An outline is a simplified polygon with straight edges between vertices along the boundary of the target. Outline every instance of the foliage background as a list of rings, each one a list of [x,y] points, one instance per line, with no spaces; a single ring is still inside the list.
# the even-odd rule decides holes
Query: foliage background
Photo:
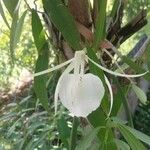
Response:
[[[2,109],[5,113],[5,119],[1,117],[0,120],[6,120],[0,123],[0,137],[1,149],[17,149],[23,149],[24,145],[27,145],[26,149],[32,149],[35,147],[39,149],[51,149],[55,147],[61,149],[61,147],[58,135],[58,131],[56,131],[56,127],[59,126],[54,118],[54,116],[48,117],[46,112],[41,110],[41,104],[29,95],[33,92],[32,88],[25,97],[19,98],[19,101],[12,101],[10,105]],[[13,68],[10,60],[9,41],[9,37],[10,33],[8,28],[7,28],[1,17],[0,19],[0,49],[1,53],[0,58],[0,91],[9,90],[11,83],[13,83],[16,78],[18,78],[23,68],[25,68],[32,72],[33,72],[37,56],[37,52],[33,41],[31,29],[31,15],[32,14],[28,13],[25,20],[24,27],[20,42],[15,50],[15,64]],[[150,110],[149,106],[140,106],[136,114],[134,121],[137,129],[141,130],[150,135],[149,128],[148,126],[150,122]],[[143,7],[148,7],[148,22],[150,19],[150,2],[149,0],[141,2],[137,1],[129,0],[127,7],[125,11],[124,24],[132,18],[131,13],[133,16]],[[143,33],[150,34],[149,21],[147,27],[145,27],[138,33],[133,36],[121,46],[120,50],[123,54],[127,54],[133,47]],[[56,82],[60,74],[59,70],[51,77],[49,83],[54,86],[49,86],[49,94],[53,93],[55,88]],[[64,108],[60,106],[60,110],[59,114],[64,114],[65,115],[66,111],[64,111]],[[79,128],[79,135],[82,135],[85,131],[81,128]],[[68,122],[68,123],[71,128],[71,118],[65,118]],[[22,8],[20,14],[26,9],[25,3]],[[7,17],[9,22],[11,22],[11,18],[7,12]],[[53,104],[49,111],[53,112],[54,110]],[[64,120],[64,118],[60,118],[60,115],[56,119]],[[145,125],[144,129],[140,127],[143,126],[143,122]],[[111,7],[111,0],[108,9],[109,14],[109,7]],[[10,121],[10,116],[14,116]],[[52,101],[53,97],[50,100]],[[141,124],[138,122],[142,122]]]

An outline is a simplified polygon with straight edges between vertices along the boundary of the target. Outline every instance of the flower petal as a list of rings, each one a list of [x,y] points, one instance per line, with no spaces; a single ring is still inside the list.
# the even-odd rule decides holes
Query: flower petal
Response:
[[[53,71],[57,70],[67,65],[73,61],[75,59],[73,58],[69,60],[64,62],[65,63],[62,63],[52,68],[44,70],[45,71],[38,72],[33,75],[34,77],[38,76],[49,73]]]
[[[123,74],[116,72],[115,72],[104,67],[97,63],[87,56],[87,59],[95,65],[104,71],[108,73],[113,75],[122,77],[133,78],[140,77],[146,75],[149,71],[144,72],[144,73],[132,75],[127,74]]]
[[[108,118],[110,115],[112,110],[113,104],[113,93],[111,85],[107,77],[105,75],[105,80],[109,90],[110,94],[110,109],[108,114]]]
[[[102,81],[96,76],[92,74],[88,73],[90,74],[83,74],[85,75],[80,74],[76,75],[72,74],[65,75],[61,81],[59,91],[59,97],[63,105],[74,115],[78,117],[87,117],[90,113],[98,108],[104,95],[105,89],[104,89]]]
[[[59,91],[59,88],[61,84],[61,81],[66,74],[70,74],[68,73],[73,70],[74,65],[73,61],[65,70],[62,74],[59,79],[55,90],[54,99],[55,113],[56,115],[57,111],[57,106],[59,94],[58,95]]]

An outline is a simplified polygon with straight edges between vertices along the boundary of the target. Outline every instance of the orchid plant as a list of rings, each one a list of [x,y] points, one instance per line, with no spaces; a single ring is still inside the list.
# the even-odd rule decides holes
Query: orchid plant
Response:
[[[103,83],[99,77],[90,73],[85,73],[85,64],[89,62],[89,61],[99,68],[105,72],[115,76],[124,77],[129,78],[127,79],[133,78],[140,77],[148,73],[148,71],[141,74],[137,74],[133,75],[126,74],[122,71],[124,73],[119,73],[112,71],[97,63],[90,58],[86,55],[86,48],[78,52],[77,50],[75,53],[74,58],[71,59],[59,65],[49,69],[34,74],[34,77],[48,73],[56,70],[68,65],[68,66],[64,71],[60,77],[57,84],[55,92],[55,115],[57,111],[57,106],[58,100],[59,98],[63,106],[67,108],[73,116],[80,117],[86,117],[100,106],[103,97],[105,93],[106,88],[105,90]],[[108,114],[108,118],[111,112],[113,104],[113,93],[111,85],[108,78],[107,78],[105,74],[104,78],[110,94],[110,109]],[[104,50],[111,56],[111,55],[105,48]],[[70,72],[73,71],[73,73]]]

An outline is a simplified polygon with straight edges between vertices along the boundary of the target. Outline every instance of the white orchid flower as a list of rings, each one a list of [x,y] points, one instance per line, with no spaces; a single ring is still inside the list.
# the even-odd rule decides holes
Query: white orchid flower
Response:
[[[84,71],[85,66],[85,62],[89,63],[88,62],[88,60],[101,69],[106,72],[113,75],[117,76],[130,78],[139,77],[144,75],[149,72],[146,72],[141,74],[133,75],[123,74],[112,71],[106,68],[95,62],[85,54],[87,53],[84,50],[75,52],[75,54],[74,58],[59,65],[53,68],[40,72],[34,74],[34,77],[37,76],[62,68],[64,66],[69,64],[69,65],[62,74],[59,79],[56,87],[55,94],[55,114],[57,111],[57,106],[58,98],[64,106],[65,107],[69,110],[72,115],[79,117],[86,117],[100,106],[103,97],[105,93],[105,89],[102,82],[100,78],[90,73],[85,74]],[[110,114],[112,109],[113,103],[113,94],[110,82],[106,76],[104,76],[105,81],[108,87],[108,89],[110,93],[110,110],[108,114],[108,117]],[[73,71],[73,73],[69,72]]]

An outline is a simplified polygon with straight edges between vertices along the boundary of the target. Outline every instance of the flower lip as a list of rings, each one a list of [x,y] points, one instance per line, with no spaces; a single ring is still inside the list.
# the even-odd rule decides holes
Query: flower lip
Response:
[[[104,95],[105,91],[102,81],[96,76],[90,73],[82,75],[80,74],[77,75],[73,74],[66,74],[60,82],[59,94],[59,98],[62,103],[74,116],[81,117],[87,117],[90,113],[98,108]]]

